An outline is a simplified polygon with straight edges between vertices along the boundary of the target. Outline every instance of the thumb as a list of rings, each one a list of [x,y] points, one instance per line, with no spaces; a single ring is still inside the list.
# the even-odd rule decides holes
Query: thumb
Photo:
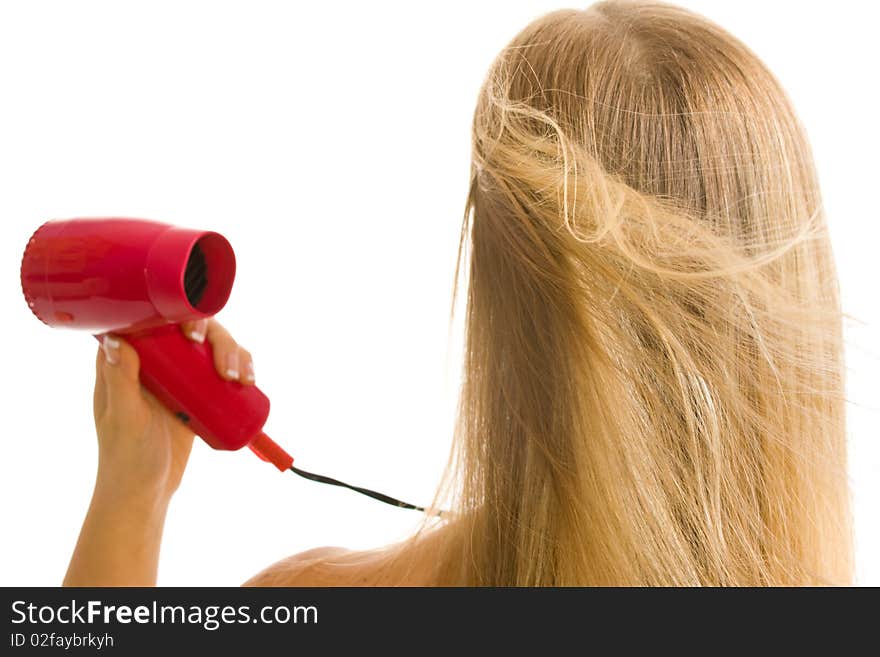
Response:
[[[139,379],[139,358],[137,353],[129,343],[115,335],[105,334],[102,338],[102,347],[105,357],[102,366],[102,372],[108,406],[124,407],[129,404],[140,402],[141,394]]]

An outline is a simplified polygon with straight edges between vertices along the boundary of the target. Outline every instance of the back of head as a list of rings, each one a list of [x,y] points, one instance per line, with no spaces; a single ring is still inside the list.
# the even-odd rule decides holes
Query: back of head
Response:
[[[451,526],[438,573],[440,582],[503,585],[639,585],[848,583],[852,573],[846,482],[842,353],[837,283],[809,147],[783,90],[761,62],[740,42],[705,19],[682,9],[656,3],[602,2],[587,9],[556,11],[529,24],[497,57],[482,88],[474,117],[472,177],[462,236],[461,273],[467,277],[466,346],[459,422],[448,488],[459,517]]]

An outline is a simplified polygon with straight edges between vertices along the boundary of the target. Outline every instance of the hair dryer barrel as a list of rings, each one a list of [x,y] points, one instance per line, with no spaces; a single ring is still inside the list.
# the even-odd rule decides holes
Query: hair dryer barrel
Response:
[[[50,221],[42,225],[29,240],[21,264],[21,281],[23,293],[32,312],[48,326],[83,329],[94,333],[105,332],[134,333],[144,329],[214,315],[224,306],[229,297],[235,274],[235,255],[229,242],[218,233],[181,228],[154,221],[123,218],[79,218]]]

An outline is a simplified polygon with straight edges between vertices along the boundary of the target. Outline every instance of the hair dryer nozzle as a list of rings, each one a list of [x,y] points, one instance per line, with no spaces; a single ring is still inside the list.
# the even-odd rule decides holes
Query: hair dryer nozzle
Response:
[[[95,333],[109,331],[129,333],[156,326],[214,315],[224,306],[230,294],[235,274],[235,257],[231,245],[223,236],[215,232],[186,229],[152,221],[120,218],[83,218],[49,221],[41,226],[29,240],[21,263],[21,284],[27,303],[36,316],[49,326],[83,329]]]

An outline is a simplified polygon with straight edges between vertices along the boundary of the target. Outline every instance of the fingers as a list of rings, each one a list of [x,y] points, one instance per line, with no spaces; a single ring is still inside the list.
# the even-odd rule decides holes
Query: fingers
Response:
[[[239,346],[239,361],[241,365],[240,379],[243,384],[253,384],[255,381],[255,374],[253,361],[253,357],[249,351]]]
[[[125,407],[128,403],[139,403],[141,393],[139,381],[139,357],[133,347],[117,335],[107,334],[102,337],[101,352],[98,357],[99,379],[101,383],[104,406],[114,406]]]
[[[188,338],[198,343],[203,343],[206,337],[209,323],[209,321],[206,317],[205,319],[195,320],[181,323],[180,325],[183,332]]]
[[[222,377],[227,380],[235,380],[247,385],[255,383],[253,359],[249,351],[238,345],[231,339],[220,338],[217,342],[213,342],[215,366]]]
[[[221,377],[226,380],[237,381],[246,385],[255,383],[255,375],[253,358],[250,352],[237,344],[228,331],[218,322],[214,318],[181,323],[181,328],[185,335],[197,342],[202,342],[206,339],[211,344],[215,368]]]

